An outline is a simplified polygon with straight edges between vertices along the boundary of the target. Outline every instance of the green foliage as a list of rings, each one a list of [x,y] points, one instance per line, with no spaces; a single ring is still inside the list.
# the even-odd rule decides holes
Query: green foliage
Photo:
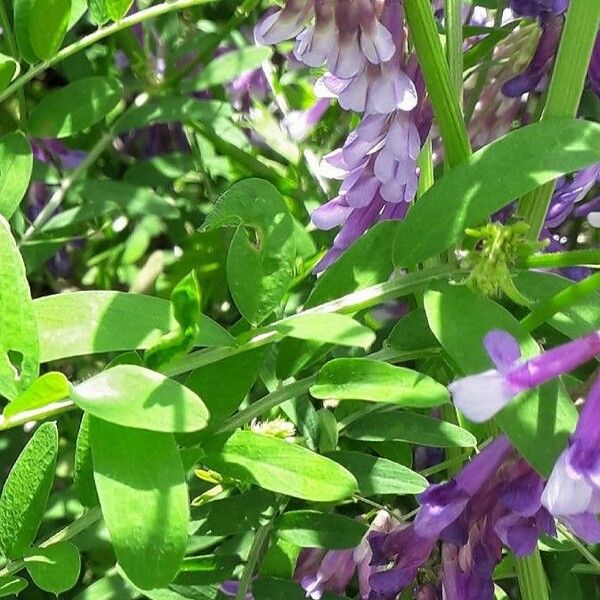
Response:
[[[33,0],[28,18],[29,24],[28,32],[32,49],[40,59],[45,60],[50,58],[60,49],[69,24],[71,11],[71,0]]]
[[[182,463],[172,434],[123,427],[91,416],[89,424],[95,482],[103,514],[119,564],[133,583],[144,590],[166,586],[175,576],[185,553],[189,516],[188,497]]]
[[[7,219],[11,218],[18,207],[29,186],[33,163],[33,156],[31,147],[26,137],[20,132],[6,134],[0,140],[0,214]]]
[[[0,498],[0,549],[5,557],[15,559],[22,557],[34,540],[43,517],[48,498],[53,482],[58,450],[58,432],[55,423],[45,423],[39,427],[19,456],[5,481]]]
[[[77,547],[71,543],[66,541],[44,547],[40,547],[29,551],[25,555],[24,560],[27,570],[33,581],[39,588],[57,595],[75,586],[79,577],[81,565],[81,559]]]

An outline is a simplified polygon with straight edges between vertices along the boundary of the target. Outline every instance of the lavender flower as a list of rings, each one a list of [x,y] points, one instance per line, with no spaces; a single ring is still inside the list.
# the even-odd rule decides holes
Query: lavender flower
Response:
[[[358,574],[361,600],[367,600],[371,592],[369,581],[373,569],[370,565],[372,553],[366,537],[373,531],[384,532],[390,531],[396,523],[390,516],[388,512],[382,510],[377,514],[364,538],[356,548],[326,551],[321,549],[312,548],[303,550],[299,556],[293,578],[299,583],[306,592],[306,596],[314,600],[319,600],[325,592],[343,593],[357,570]]]
[[[304,111],[293,111],[288,114],[283,121],[283,125],[290,135],[293,140],[299,142],[305,139],[319,122],[330,106],[330,99],[322,98],[316,101],[312,107]]]
[[[233,598],[237,593],[239,586],[239,582],[234,580],[222,582],[219,587],[220,591],[226,596]],[[251,592],[246,592],[245,596],[245,600],[254,600],[253,596]]]
[[[368,600],[392,600],[415,579],[420,568],[433,558],[432,551],[442,541],[442,595],[445,600],[493,600],[493,570],[501,559],[503,543],[520,557],[532,553],[542,532],[555,535],[553,518],[541,504],[543,484],[541,477],[521,458],[516,456],[510,442],[503,436],[491,444],[472,460],[453,480],[441,485],[433,485],[419,497],[421,507],[413,524],[400,526],[388,533],[371,533],[369,538],[373,551],[373,562],[378,568],[369,579],[373,592]],[[438,598],[437,591],[433,585],[426,587],[426,598]]]
[[[598,423],[600,416],[600,378],[598,378],[592,387],[579,419],[576,429],[569,442],[568,448],[562,453],[556,463],[542,495],[542,503],[551,513],[563,520],[575,530],[577,534],[590,542],[600,542],[600,525],[595,516],[600,510],[600,430]]]
[[[457,380],[448,386],[452,394],[455,405],[473,422],[483,422],[490,419],[510,402],[517,394],[534,388],[560,375],[571,371],[600,353],[600,330],[571,342],[566,343],[529,360],[520,360],[520,350],[517,341],[505,331],[492,331],[485,336],[484,345],[496,368]]]

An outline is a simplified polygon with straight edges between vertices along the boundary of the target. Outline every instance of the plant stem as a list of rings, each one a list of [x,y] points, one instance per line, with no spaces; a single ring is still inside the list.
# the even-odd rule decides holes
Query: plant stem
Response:
[[[238,588],[234,600],[244,600],[251,583],[253,573],[258,563],[264,546],[270,536],[273,520],[272,518],[267,524],[261,526],[257,531],[252,544],[248,558],[240,579]]]
[[[94,507],[85,512],[76,520],[48,538],[43,542],[39,544],[39,547],[46,548],[54,544],[71,539],[76,535],[83,531],[99,520],[102,516],[100,507]],[[25,567],[25,563],[22,559],[8,563],[0,572],[0,577],[12,575],[21,570]]]
[[[584,87],[588,68],[600,21],[600,2],[596,0],[571,0],[569,7],[546,102],[541,119],[575,118]],[[537,240],[541,232],[556,184],[554,180],[525,195],[519,202],[517,214],[530,225],[530,237]]]
[[[600,573],[600,562],[588,548],[575,536],[570,531],[570,530],[559,522],[556,522],[557,529],[564,537],[568,539],[588,562],[591,565]]]
[[[446,57],[449,68],[450,78],[455,88],[456,102],[462,107],[463,79],[463,48],[462,17],[462,0],[445,0],[444,5],[445,24],[446,34]]]
[[[58,208],[60,207],[72,185],[91,167],[111,143],[114,137],[113,132],[109,132],[102,135],[78,167],[72,171],[70,175],[62,180],[58,188],[33,222],[25,232],[18,245],[21,246],[31,239],[52,217]]]
[[[567,309],[578,301],[595,293],[600,289],[600,273],[596,273],[575,284],[568,287],[552,297],[538,304],[531,312],[531,313],[521,320],[521,323],[527,331],[532,331],[546,322],[559,312]]]
[[[151,7],[129,15],[121,20],[99,29],[62,49],[54,56],[31,67],[28,71],[18,78],[0,94],[0,102],[4,101],[22,88],[25,84],[50,67],[68,58],[99,41],[111,35],[152,18],[158,17],[168,13],[189,8],[209,2],[214,0],[171,0]]]
[[[579,250],[540,254],[535,254],[526,258],[520,266],[530,269],[545,268],[558,268],[574,266],[596,266],[600,265],[600,250],[596,249],[587,249],[583,250]]]
[[[447,162],[451,167],[466,160],[472,154],[466,128],[454,88],[449,69],[440,40],[429,0],[406,0],[404,4],[405,12],[413,42],[415,46],[427,88],[444,145]]]
[[[524,557],[516,557],[515,561],[520,591],[522,600],[549,600],[548,589],[548,585],[539,550],[536,548],[531,555]]]

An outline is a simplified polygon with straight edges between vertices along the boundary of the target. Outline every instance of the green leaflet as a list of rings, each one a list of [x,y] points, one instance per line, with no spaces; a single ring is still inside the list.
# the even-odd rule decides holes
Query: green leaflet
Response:
[[[143,589],[161,588],[167,585],[176,575],[185,554],[189,516],[188,495],[182,463],[174,438],[169,434],[123,427],[92,417],[90,421],[90,439],[92,450],[95,482],[103,514],[119,564],[133,583]]]
[[[449,401],[449,394],[445,387],[428,376],[406,368],[394,366],[380,361],[362,358],[340,358],[329,362],[319,371],[316,384],[311,387],[310,392],[315,398],[324,399],[331,398],[341,400],[362,400],[385,403],[391,403],[407,407],[424,408],[438,406]]]
[[[362,522],[334,513],[325,513],[312,510],[288,511],[276,520],[274,526],[275,535],[300,547],[306,547],[336,549],[350,548],[357,547],[367,530],[367,526]]]
[[[68,381],[62,373],[58,372],[49,372],[36,379],[29,387],[6,406],[3,412],[3,417],[8,418],[29,411],[35,410],[48,405],[68,398],[69,394],[69,386]]]
[[[220,198],[205,222],[204,229],[208,230],[223,226],[236,227],[227,256],[227,277],[232,296],[242,315],[253,324],[260,324],[281,302],[291,281],[295,256],[294,223],[283,198],[273,185],[261,179],[247,179],[234,185]]]
[[[64,541],[45,547],[39,547],[28,551],[25,555],[24,560],[27,570],[33,581],[39,588],[57,595],[74,587],[79,578],[81,566],[81,558],[77,547],[70,542]]]
[[[335,451],[327,454],[328,457],[345,467],[356,477],[361,495],[368,496],[386,494],[418,494],[425,490],[429,483],[425,478],[405,466],[387,459],[352,451]]]
[[[466,288],[447,285],[427,292],[425,296],[425,307],[431,328],[444,349],[466,374],[481,372],[490,368],[491,363],[483,346],[483,338],[491,329],[505,329],[519,341],[524,357],[531,357],[539,353],[539,346],[511,314],[498,304]],[[496,421],[527,460],[544,475],[549,475],[556,459],[565,446],[569,435],[574,428],[577,420],[577,411],[560,382],[556,380],[522,395],[497,415]]]
[[[5,576],[0,578],[0,598],[11,596],[16,596],[28,586],[28,581],[20,577],[10,576]]]
[[[105,118],[108,113],[114,109],[123,96],[123,86],[116,78],[98,76],[78,80],[45,96],[38,105],[33,108],[28,120],[28,126],[32,135],[44,138],[62,138],[69,137],[86,129]]]
[[[119,20],[126,15],[129,9],[133,3],[133,0],[103,0],[104,4],[105,4],[108,17],[114,21],[118,21]]]
[[[26,192],[30,182],[33,164],[33,155],[31,147],[25,135],[19,132],[13,132],[0,138],[0,214],[7,219],[11,218],[17,209]]]
[[[169,301],[144,295],[110,291],[87,291],[58,294],[37,299],[32,303],[40,332],[41,362],[47,362],[64,358],[99,353],[149,348],[161,335],[175,328],[177,324]],[[208,317],[200,315],[199,334],[195,342],[198,346],[211,346],[230,345],[235,341],[228,332]],[[61,340],[61,344],[56,344],[56,340]]]
[[[37,377],[39,369],[39,351],[38,334],[29,287],[26,278],[24,265],[6,220],[0,214],[0,394],[10,399],[18,395],[18,391],[26,389]]]
[[[34,0],[30,8],[28,32],[32,49],[40,59],[47,60],[54,56],[61,46],[69,25],[71,14],[71,0]]]
[[[38,62],[38,58],[32,46],[29,31],[29,25],[31,21],[31,11],[35,0],[13,0],[14,32],[21,56],[25,61],[31,64]]]
[[[71,397],[77,405],[94,416],[121,426],[163,432],[188,432],[197,431],[207,426],[209,416],[208,411],[199,397],[180,383],[151,370],[133,365],[118,365],[100,373],[78,385],[71,387]]]
[[[357,490],[357,483],[352,474],[336,463],[313,452],[280,439],[247,431],[237,431],[227,439],[216,438],[207,442],[205,446],[206,454],[202,462],[213,470],[248,483],[255,484],[268,490],[307,500],[326,502],[345,499]]]
[[[76,443],[75,455],[73,471],[73,489],[77,497],[84,506],[91,507],[98,505],[99,501],[94,482],[91,450],[90,441],[90,414],[84,413],[81,421]]]
[[[600,125],[582,120],[550,119],[514,131],[486,146],[471,156],[469,160],[456,166],[437,182],[414,206],[404,220],[398,224],[394,245],[394,259],[397,266],[413,265],[459,244],[466,228],[477,226],[489,216],[520,196],[561,175],[580,169],[600,160]]]
[[[4,556],[13,559],[21,558],[34,540],[44,513],[48,497],[52,486],[58,450],[58,431],[55,423],[44,423],[38,428],[17,459],[4,484],[0,498],[0,548]]]
[[[346,435],[352,439],[367,441],[383,441],[392,440],[403,441],[421,445],[446,448],[459,447],[476,447],[477,439],[468,431],[450,423],[419,414],[396,410],[369,414],[360,418],[349,425],[345,431]]]

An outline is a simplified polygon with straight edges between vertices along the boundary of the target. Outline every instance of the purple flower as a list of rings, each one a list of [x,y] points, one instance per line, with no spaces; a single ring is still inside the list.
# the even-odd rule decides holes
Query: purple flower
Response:
[[[597,34],[596,41],[594,47],[588,72],[589,80],[593,89],[598,97],[600,97],[600,34]]]
[[[230,580],[232,581],[227,581],[220,584],[219,588],[221,592],[225,595],[229,597],[235,597],[239,587],[239,581]],[[251,592],[247,592],[245,595],[245,600],[254,600],[253,596]]]
[[[323,98],[316,101],[312,107],[304,111],[294,111],[288,114],[283,121],[283,125],[290,135],[292,139],[299,142],[305,139],[319,122],[330,106],[330,100]]]
[[[569,0],[510,0],[510,7],[516,15],[523,17],[538,18],[550,14],[559,15],[565,12],[569,4]]]
[[[483,422],[489,420],[510,402],[517,394],[534,388],[560,375],[571,371],[600,353],[600,330],[552,349],[534,358],[524,361],[520,359],[520,349],[516,340],[506,332],[497,330],[487,334],[484,339],[484,345],[496,368],[476,375],[472,375],[455,381],[448,386],[453,396],[454,403],[465,416],[475,422]]]
[[[600,429],[598,425],[600,418],[600,378],[598,378],[592,388],[580,416],[576,429],[569,442],[568,448],[562,453],[555,465],[542,496],[543,505],[553,514],[560,517],[590,513],[594,514],[600,512]]]

